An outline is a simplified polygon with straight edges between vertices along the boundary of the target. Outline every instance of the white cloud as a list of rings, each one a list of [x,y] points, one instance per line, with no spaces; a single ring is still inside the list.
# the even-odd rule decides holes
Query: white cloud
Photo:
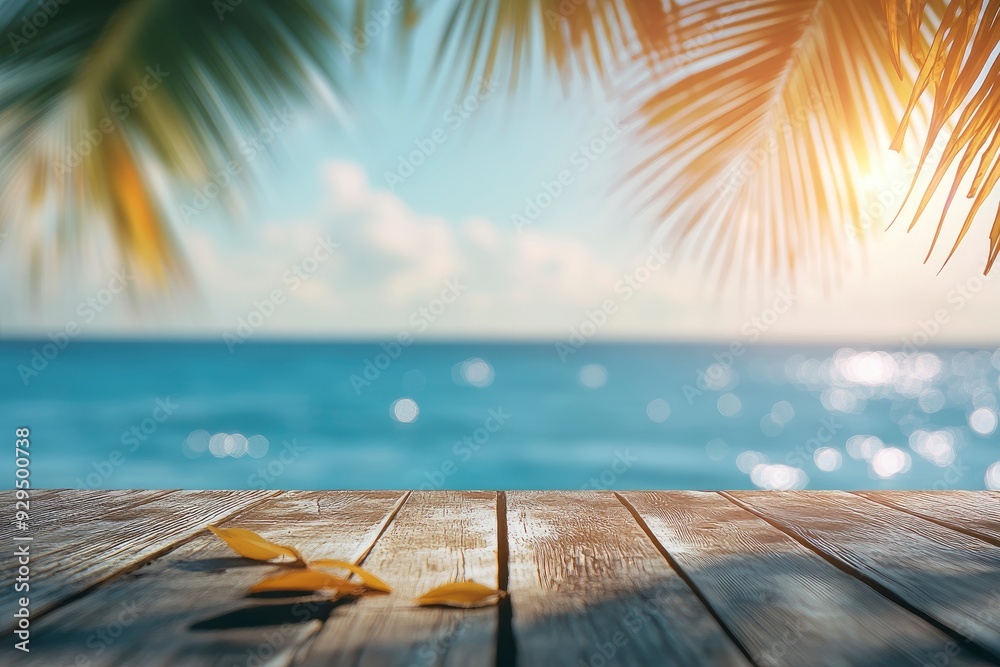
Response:
[[[395,194],[370,184],[362,167],[351,162],[329,161],[316,174],[325,192],[315,213],[248,226],[198,226],[186,229],[182,237],[203,298],[174,305],[170,312],[136,313],[123,307],[96,321],[86,334],[133,332],[162,335],[172,333],[214,337],[230,330],[261,301],[280,288],[287,300],[259,330],[263,336],[393,336],[409,327],[409,315],[438,296],[449,279],[469,287],[421,336],[425,338],[473,336],[563,339],[606,299],[613,299],[619,310],[599,332],[600,338],[633,337],[698,340],[743,340],[742,325],[773,300],[771,291],[750,292],[740,284],[722,293],[706,279],[696,260],[670,260],[670,266],[652,273],[648,282],[629,299],[615,289],[625,275],[640,266],[650,250],[545,223],[517,233],[512,226],[482,217],[454,220],[416,212]],[[1000,309],[1000,281],[992,281],[959,308],[954,289],[979,274],[979,247],[965,246],[942,276],[921,263],[925,237],[909,238],[895,231],[871,243],[867,270],[844,271],[842,284],[827,291],[812,289],[799,292],[794,311],[781,317],[762,340],[798,338],[829,341],[902,340],[939,309],[948,309],[950,321],[935,342],[997,339],[984,314]],[[287,273],[311,255],[320,239],[328,238],[340,244],[330,260],[322,263],[310,279],[291,286]],[[64,322],[68,313],[53,309],[45,317],[19,323],[22,329],[43,334]]]
[[[437,297],[450,279],[469,286],[460,299],[426,332],[427,336],[475,335],[559,335],[611,291],[619,275],[610,261],[599,257],[589,242],[570,234],[533,231],[518,234],[479,216],[455,222],[413,211],[394,194],[371,186],[358,165],[342,162],[325,163],[318,174],[326,192],[321,209],[311,216],[267,223],[250,235],[245,228],[225,232],[193,230],[185,240],[201,283],[211,300],[210,316],[190,319],[196,329],[207,327],[209,335],[232,329],[236,321],[276,287],[285,290],[288,301],[261,331],[271,335],[306,333],[320,335],[392,335],[408,326],[409,314]],[[281,280],[287,269],[309,254],[316,238],[327,235],[340,244],[335,258],[320,268],[316,275],[292,292]]]

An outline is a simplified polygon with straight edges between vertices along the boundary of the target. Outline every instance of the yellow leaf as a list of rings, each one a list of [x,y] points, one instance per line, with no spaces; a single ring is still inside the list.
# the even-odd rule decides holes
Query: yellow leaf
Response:
[[[467,608],[484,606],[493,604],[506,595],[503,591],[492,589],[484,585],[471,581],[466,581],[446,584],[435,588],[414,599],[415,603],[422,606],[439,605]]]
[[[392,592],[392,588],[385,582],[373,574],[352,563],[331,559],[320,559],[309,563],[309,567],[336,568],[340,568],[348,570],[357,575],[368,589],[384,592]]]
[[[225,542],[240,555],[255,560],[267,561],[283,556],[288,556],[294,559],[296,565],[305,565],[299,552],[293,547],[276,544],[267,540],[251,530],[239,528],[221,528],[209,525],[208,529]]]
[[[292,570],[285,570],[268,577],[254,585],[250,590],[251,593],[271,591],[314,591],[326,589],[335,589],[339,593],[349,595],[362,595],[366,589],[361,585],[350,582],[343,578],[306,568]]]
[[[120,132],[115,135],[109,135],[106,150],[109,156],[110,177],[108,184],[110,199],[117,235],[127,251],[138,260],[138,265],[161,284],[165,284],[171,256],[169,240],[165,234],[166,224],[157,208],[152,189],[143,178],[140,166],[132,152],[127,148]]]

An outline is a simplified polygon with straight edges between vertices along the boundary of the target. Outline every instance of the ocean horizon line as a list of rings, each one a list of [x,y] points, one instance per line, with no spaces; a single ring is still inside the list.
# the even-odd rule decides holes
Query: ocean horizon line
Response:
[[[597,346],[672,346],[705,347],[740,345],[757,348],[820,347],[861,347],[881,349],[911,347],[920,350],[974,348],[981,350],[1000,347],[1000,341],[987,339],[929,341],[925,343],[918,343],[906,338],[874,338],[865,340],[853,338],[827,338],[807,339],[796,337],[780,338],[770,337],[766,340],[747,341],[744,337],[735,336],[731,338],[674,338],[628,337],[600,339],[587,338],[578,348]],[[373,335],[367,336],[255,336],[242,340],[241,345],[375,345],[395,341],[398,334]],[[471,336],[467,337],[429,337],[412,340],[404,346],[479,345],[521,347],[568,344],[569,335],[559,337],[514,337],[504,338]],[[222,334],[214,336],[166,336],[120,335],[75,337],[70,340],[74,344],[212,344],[227,345]],[[0,335],[0,344],[35,344],[52,341],[47,333],[36,335]]]

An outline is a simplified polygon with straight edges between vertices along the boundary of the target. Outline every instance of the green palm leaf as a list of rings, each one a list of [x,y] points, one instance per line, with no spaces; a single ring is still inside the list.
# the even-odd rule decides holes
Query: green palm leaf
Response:
[[[672,16],[678,10],[674,2],[651,2],[647,0],[454,0],[440,44],[439,58],[443,63],[450,55],[468,87],[474,79],[500,77],[514,86],[525,69],[531,65],[534,58],[539,57],[555,72],[566,77],[575,72],[586,75],[594,73],[602,77],[625,56],[640,58],[657,55],[670,45]]]
[[[352,20],[341,16],[336,3],[308,0],[259,0],[243,2],[188,0],[90,0],[86,2],[50,3],[58,9],[35,31],[23,29],[40,11],[38,3],[23,0],[6,6],[2,15],[3,34],[18,36],[0,44],[0,214],[8,224],[18,220],[31,240],[33,257],[38,261],[54,248],[78,245],[80,238],[96,236],[89,228],[96,222],[105,222],[124,259],[134,264],[147,279],[162,282],[170,275],[183,275],[184,265],[171,231],[171,198],[158,192],[154,177],[157,171],[186,184],[203,185],[211,174],[238,156],[240,144],[286,107],[316,95],[316,81],[337,82],[329,57]]]
[[[1000,0],[845,0],[835,3],[818,0],[691,0],[681,3],[640,0],[449,0],[438,60],[459,69],[468,86],[477,77],[503,76],[512,83],[539,57],[565,78],[576,72],[602,78],[639,59],[628,101],[639,112],[646,149],[633,172],[639,191],[664,223],[664,236],[701,254],[722,274],[756,265],[791,274],[808,258],[819,274],[835,276],[847,229],[856,224],[862,200],[855,186],[859,175],[880,173],[879,146],[898,147],[929,125],[921,161],[926,161],[935,138],[950,121],[956,127],[917,210],[922,213],[949,166],[959,161],[945,215],[963,176],[972,173],[972,208],[955,242],[963,240],[977,211],[1000,179],[1000,105],[997,101]],[[177,184],[202,184],[238,152],[241,140],[268,122],[276,111],[307,99],[328,98],[316,90],[325,85],[339,98],[341,75],[329,55],[352,43],[352,35],[374,6],[371,1],[285,0],[96,0],[61,5],[33,35],[0,43],[0,215],[7,225],[16,220],[30,237],[36,271],[42,258],[94,236],[93,222],[104,222],[124,258],[158,281],[183,273],[183,262],[171,231],[170,187]],[[0,6],[3,33],[19,35],[39,10],[34,0],[15,0]],[[123,111],[122,100],[154,71],[164,72],[140,102]],[[405,30],[430,9],[432,0],[402,0]],[[1000,252],[1000,211],[992,231],[987,271]]]

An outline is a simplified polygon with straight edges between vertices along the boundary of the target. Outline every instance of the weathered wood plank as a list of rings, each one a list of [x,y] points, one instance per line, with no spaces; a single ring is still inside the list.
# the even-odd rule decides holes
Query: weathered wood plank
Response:
[[[904,603],[977,643],[1000,660],[1000,549],[988,543],[846,492],[733,492],[728,494],[845,567],[869,580]]]
[[[22,534],[44,535],[45,539],[40,541],[39,548],[55,548],[69,540],[75,531],[79,534],[80,525],[128,507],[134,507],[171,492],[163,490],[53,490],[41,492],[33,489],[29,503],[29,531],[18,531],[13,523],[3,522],[0,526],[0,540],[5,541]],[[13,491],[3,491],[4,504],[13,510],[15,499]]]
[[[634,519],[628,509],[611,492],[511,492],[507,494],[507,520],[509,544],[509,587],[518,663],[554,667],[602,664],[629,666],[666,665],[747,665],[747,660]]]
[[[936,511],[935,521],[984,534],[975,538],[857,495],[837,493],[733,494],[734,499],[782,526],[781,530],[711,493],[625,494],[660,544],[652,542],[627,509],[609,493],[509,493],[507,506],[514,640],[519,664],[585,665],[594,664],[745,664],[742,655],[698,599],[703,598],[758,664],[837,664],[949,664],[980,664],[975,650],[883,598],[846,572],[856,572],[880,590],[993,650],[984,637],[996,637],[1000,606],[997,548],[986,541],[997,493],[960,493],[955,503],[938,494],[890,493],[896,503],[916,496],[913,513]],[[180,513],[201,517],[247,492],[170,492],[46,491],[33,506],[33,590],[50,588],[52,611],[33,620],[32,655],[15,654],[7,641],[0,651],[0,663],[44,665],[89,661],[90,666],[126,664],[174,665],[326,665],[491,664],[498,633],[508,628],[498,607],[471,611],[413,608],[408,599],[438,583],[469,577],[495,586],[498,580],[495,494],[415,494],[376,543],[403,494],[396,492],[291,492],[239,513],[229,524],[252,528],[272,539],[300,547],[306,556],[356,560],[372,549],[364,564],[397,586],[400,592],[334,607],[313,596],[276,599],[245,598],[245,589],[273,568],[235,558],[224,544],[197,529],[214,519],[185,519]],[[661,544],[696,591],[692,592],[659,550]],[[147,519],[158,512],[167,515],[171,530]],[[840,565],[839,571],[788,534]],[[65,595],[86,590],[86,595],[67,603]],[[153,564],[122,575],[153,557]]]
[[[991,542],[995,545],[1000,545],[1000,498],[986,493],[971,491],[861,491],[856,493],[868,499],[912,513]]]
[[[36,617],[57,606],[60,602],[110,577],[135,567],[189,539],[206,524],[222,520],[267,497],[274,492],[194,491],[132,492],[132,500],[111,493],[111,499],[121,501],[117,506],[83,491],[79,503],[59,503],[65,512],[39,526],[33,534],[31,564],[31,610]],[[16,571],[13,550],[7,550],[5,556],[0,603],[6,607],[12,604],[14,593],[12,585]],[[94,507],[85,510],[74,507],[92,500]],[[4,631],[8,631],[13,625],[4,619]]]
[[[701,492],[625,492],[621,493],[747,651],[758,666],[813,665],[821,654],[825,665],[861,666],[941,664],[941,658],[948,658],[948,666],[991,664],[967,653],[951,655],[944,649],[952,639],[925,621],[887,600],[862,582],[835,567],[773,526],[718,494]]]
[[[350,665],[360,667],[400,667],[437,665],[457,667],[492,664],[496,653],[497,607],[470,610],[415,607],[410,599],[434,587],[468,578],[496,588],[498,580],[496,494],[492,492],[413,492],[362,565],[395,587],[394,594],[369,596],[339,608],[324,625],[297,666]]]
[[[191,541],[142,568],[48,614],[34,626],[31,656],[18,655],[18,664],[45,666],[74,664],[85,659],[90,667],[132,664],[153,666],[286,665],[336,606],[315,595],[284,598],[247,598],[247,588],[277,568],[237,557],[225,544],[204,530]],[[351,561],[359,560],[371,547],[404,496],[403,492],[329,492],[287,492],[258,505],[221,525],[249,528],[276,542],[297,546],[306,558],[328,557]],[[215,502],[210,492],[199,492],[207,506]]]

